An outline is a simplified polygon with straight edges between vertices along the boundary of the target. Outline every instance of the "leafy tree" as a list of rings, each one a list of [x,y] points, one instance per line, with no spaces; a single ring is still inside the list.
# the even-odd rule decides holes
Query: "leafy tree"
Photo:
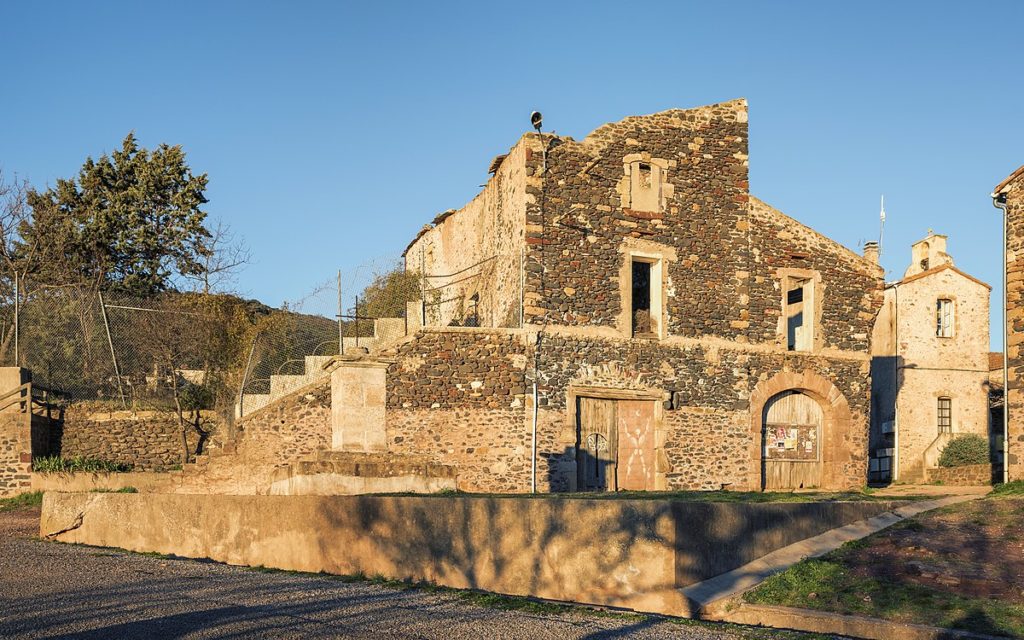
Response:
[[[16,254],[41,281],[56,284],[75,282],[146,297],[172,288],[176,277],[195,277],[201,275],[211,253],[208,243],[211,235],[204,225],[206,214],[200,207],[206,203],[207,174],[193,175],[181,147],[162,144],[152,151],[139,147],[133,134],[128,134],[119,150],[95,160],[88,158],[75,179],[58,179],[56,186],[41,192],[30,189],[26,197],[32,216],[21,221]]]
[[[418,273],[405,270],[400,266],[390,271],[376,275],[372,282],[365,288],[360,296],[359,303],[358,315],[372,318],[405,317],[406,311],[406,303],[420,299],[421,291],[421,285]]]

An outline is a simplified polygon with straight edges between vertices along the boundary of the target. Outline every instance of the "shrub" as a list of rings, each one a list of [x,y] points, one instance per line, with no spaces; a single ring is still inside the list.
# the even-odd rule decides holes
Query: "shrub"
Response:
[[[179,390],[179,400],[183,410],[190,411],[200,410],[209,408],[213,405],[214,399],[212,391],[206,386],[192,383],[187,383]]]
[[[36,472],[126,472],[131,471],[133,465],[125,463],[119,463],[99,459],[82,457],[62,458],[58,456],[35,457],[32,462],[32,469]]]
[[[976,434],[966,434],[950,440],[943,450],[939,458],[939,467],[952,467],[968,465],[985,464],[989,463],[989,442],[983,437]]]

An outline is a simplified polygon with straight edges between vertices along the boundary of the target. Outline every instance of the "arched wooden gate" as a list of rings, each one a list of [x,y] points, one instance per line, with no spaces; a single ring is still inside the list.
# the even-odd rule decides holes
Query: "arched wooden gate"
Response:
[[[766,490],[784,490],[822,487],[822,450],[824,417],[821,406],[811,397],[798,391],[790,390],[775,395],[764,405],[762,439],[763,445],[762,468],[762,488]]]

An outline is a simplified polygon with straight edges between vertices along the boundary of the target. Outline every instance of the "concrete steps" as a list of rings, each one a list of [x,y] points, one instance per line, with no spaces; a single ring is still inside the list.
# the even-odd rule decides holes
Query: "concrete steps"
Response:
[[[329,375],[323,368],[335,356],[331,355],[306,355],[303,359],[303,373],[279,374],[272,374],[269,379],[269,394],[243,394],[240,406],[236,405],[235,412],[236,418],[244,416],[261,409],[293,391]],[[406,320],[402,318],[379,318],[374,321],[374,336],[361,338],[347,337],[342,339],[342,352],[348,349],[357,347],[364,348],[371,352],[377,352],[406,336]]]

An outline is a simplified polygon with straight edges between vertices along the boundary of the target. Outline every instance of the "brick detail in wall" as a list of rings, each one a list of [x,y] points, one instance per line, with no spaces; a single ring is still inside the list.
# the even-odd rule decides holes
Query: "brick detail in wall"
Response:
[[[19,413],[0,413],[0,497],[13,495],[27,490],[31,484],[31,458],[29,429],[26,424],[24,415]]]

